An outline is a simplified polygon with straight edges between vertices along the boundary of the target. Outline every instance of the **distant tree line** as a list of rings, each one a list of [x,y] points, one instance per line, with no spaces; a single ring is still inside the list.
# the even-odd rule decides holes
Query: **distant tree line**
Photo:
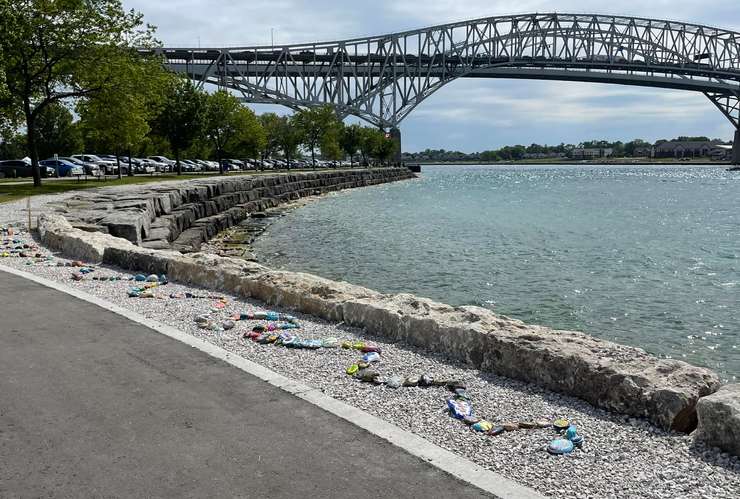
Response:
[[[634,157],[638,150],[652,147],[654,145],[642,139],[636,139],[628,142],[601,140],[593,140],[582,142],[578,144],[568,144],[562,143],[553,146],[534,144],[527,146],[522,145],[506,146],[499,149],[470,153],[440,149],[435,150],[429,149],[414,153],[405,153],[401,156],[404,161],[420,161],[424,160],[445,162],[462,161],[480,161],[484,162],[513,161],[525,159],[534,155],[541,155],[555,157],[570,157],[576,149],[612,149],[611,157]],[[709,137],[699,136],[694,137],[688,136],[681,136],[673,139],[663,139],[656,141],[655,146],[668,142],[701,141],[710,141]]]
[[[265,158],[280,155],[289,161],[307,153],[315,163],[317,155],[329,160],[349,159],[367,164],[387,162],[396,154],[396,143],[377,128],[344,124],[329,106],[303,109],[288,117],[269,113],[258,116],[227,91],[205,92],[188,81],[164,70],[161,59],[151,56],[142,56],[136,48],[159,47],[152,27],[144,24],[141,13],[123,10],[120,0],[66,0],[60,3],[41,0],[0,0],[0,159],[30,158],[34,167],[34,185],[42,185],[38,161],[56,154],[63,156],[85,152],[114,154],[118,157],[161,155],[183,158],[217,159],[232,158]]]

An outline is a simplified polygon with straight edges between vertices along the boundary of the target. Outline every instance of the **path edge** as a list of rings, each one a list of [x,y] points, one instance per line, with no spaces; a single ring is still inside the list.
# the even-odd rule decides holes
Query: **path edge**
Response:
[[[77,289],[10,267],[0,265],[0,271],[29,280],[105,309],[159,333],[203,352],[328,412],[384,440],[444,472],[499,498],[516,499],[545,498],[536,491],[442,448],[423,438],[358,408],[324,394],[320,389],[314,388],[275,372],[263,366],[175,328]]]

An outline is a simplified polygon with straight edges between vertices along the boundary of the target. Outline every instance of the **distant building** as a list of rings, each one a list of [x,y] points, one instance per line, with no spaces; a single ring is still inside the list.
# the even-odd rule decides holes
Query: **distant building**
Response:
[[[638,147],[634,149],[633,156],[636,157],[640,157],[653,158],[655,155],[655,148],[652,146],[646,146],[642,147]]]
[[[724,144],[717,144],[710,150],[709,154],[712,159],[717,161],[728,160],[732,159],[732,152],[733,146]]]
[[[704,157],[708,157],[713,148],[722,142],[716,141],[673,141],[669,142],[663,142],[655,146],[655,156],[659,158],[668,158],[672,157],[678,159],[683,158]]]
[[[571,159],[593,159],[609,157],[613,155],[613,149],[609,148],[575,148],[571,150]]]
[[[523,155],[523,159],[557,159],[566,157],[566,153],[551,152],[549,153],[526,153]]]

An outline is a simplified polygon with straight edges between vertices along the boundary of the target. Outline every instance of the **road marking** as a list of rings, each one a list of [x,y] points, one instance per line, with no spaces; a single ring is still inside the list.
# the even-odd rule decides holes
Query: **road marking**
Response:
[[[442,448],[411,432],[404,430],[365,411],[328,396],[319,390],[282,375],[206,341],[195,337],[175,328],[99,298],[85,292],[23,271],[0,265],[0,270],[29,280],[64,293],[120,315],[134,322],[206,353],[347,421],[390,443],[412,455],[457,478],[497,497],[509,499],[542,498],[536,491]]]

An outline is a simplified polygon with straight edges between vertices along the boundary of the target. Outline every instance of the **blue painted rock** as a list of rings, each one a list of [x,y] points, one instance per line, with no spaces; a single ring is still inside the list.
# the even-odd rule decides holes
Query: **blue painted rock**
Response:
[[[381,355],[376,352],[369,352],[362,356],[362,360],[365,362],[370,363],[380,362],[380,356]]]
[[[501,434],[505,432],[506,431],[504,427],[502,426],[497,426],[488,431],[489,435],[496,436]]]
[[[570,440],[566,439],[556,439],[551,442],[548,447],[548,452],[557,455],[568,454],[573,451],[574,445]]]
[[[481,421],[471,426],[474,430],[478,432],[487,432],[493,429],[493,424],[487,421]]]
[[[466,417],[472,416],[473,412],[472,408],[469,402],[463,399],[457,398],[450,398],[447,402],[448,408],[451,416],[457,419],[462,420]]]

